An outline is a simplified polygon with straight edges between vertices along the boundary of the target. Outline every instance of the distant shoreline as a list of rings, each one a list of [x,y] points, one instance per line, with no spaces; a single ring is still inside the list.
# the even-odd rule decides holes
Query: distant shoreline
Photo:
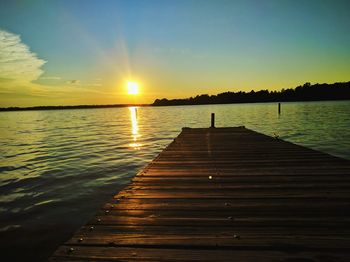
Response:
[[[43,106],[27,107],[21,108],[23,107],[18,107],[0,108],[0,112],[24,111],[36,111],[53,110],[86,109],[97,109],[110,108],[133,107],[162,107],[185,106],[208,105],[216,105],[239,104],[250,104],[263,103],[286,102],[315,102],[326,101],[324,102],[331,101],[343,101],[350,100],[350,98],[346,98],[344,99],[336,99],[314,100],[306,100],[284,101],[268,101],[260,102],[262,101],[250,102],[245,102],[223,103],[200,104],[192,104],[180,105],[182,104],[176,105],[177,104],[171,105],[167,105],[157,106],[150,104],[128,105],[99,105],[65,106]]]
[[[265,90],[245,92],[226,92],[215,95],[202,94],[195,97],[180,99],[157,99],[151,104],[120,104],[98,105],[84,105],[62,106],[44,106],[22,107],[16,107],[0,108],[0,111],[20,111],[43,110],[56,110],[79,109],[111,108],[140,106],[172,106],[195,105],[229,104],[248,103],[290,102],[300,102],[323,101],[339,101],[350,100],[350,82],[338,82],[340,83],[326,84],[314,84],[306,83],[302,86],[295,87],[294,89],[283,89],[280,91],[271,91]]]
[[[84,109],[113,108],[126,107],[143,106],[152,106],[149,104],[113,104],[111,105],[83,105],[63,106],[43,106],[23,107],[16,107],[0,108],[0,112],[13,111],[24,111],[43,110],[59,110],[80,109]]]
[[[193,104],[179,104],[159,105],[154,105],[152,104],[148,106],[152,107],[167,107],[186,106],[191,106],[210,105],[220,105],[239,104],[250,104],[269,103],[284,103],[303,102],[320,102],[343,101],[350,101],[350,98],[345,98],[343,99],[333,99],[313,100],[298,100],[278,101],[263,101],[243,102],[238,102],[218,103],[213,103]]]

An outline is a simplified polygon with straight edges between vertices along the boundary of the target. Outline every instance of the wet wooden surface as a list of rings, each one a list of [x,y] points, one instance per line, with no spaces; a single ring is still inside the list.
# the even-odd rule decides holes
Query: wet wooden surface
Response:
[[[49,261],[261,261],[277,261],[296,262],[319,261],[350,261],[350,161],[346,160],[257,133],[243,127],[231,128],[184,129],[178,137],[155,159],[131,181],[133,182],[102,207],[95,217],[75,233],[73,237],[58,249]]]

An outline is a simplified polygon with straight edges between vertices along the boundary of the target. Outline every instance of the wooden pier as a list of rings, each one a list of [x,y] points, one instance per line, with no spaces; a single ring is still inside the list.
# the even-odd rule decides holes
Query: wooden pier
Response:
[[[57,249],[49,261],[253,261],[266,262],[277,261],[294,262],[329,261],[350,261],[350,161],[339,158],[258,133],[243,127],[234,128],[210,128],[196,129],[184,128],[180,135],[155,159],[133,179],[131,184],[119,193],[97,213],[95,217],[79,230],[63,245]]]

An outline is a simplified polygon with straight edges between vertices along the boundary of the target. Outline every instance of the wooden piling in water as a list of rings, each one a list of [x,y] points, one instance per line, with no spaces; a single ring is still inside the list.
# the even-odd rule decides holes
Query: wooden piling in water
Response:
[[[235,128],[184,128],[180,135],[135,177],[128,186],[102,207],[90,221],[75,233],[73,237],[58,249],[49,261],[217,261],[319,261],[323,258],[335,261],[350,261],[350,161],[336,157],[264,135],[242,127]]]
[[[278,103],[278,113],[280,116],[281,112],[281,103]]]
[[[211,113],[211,128],[215,128],[215,113]]]

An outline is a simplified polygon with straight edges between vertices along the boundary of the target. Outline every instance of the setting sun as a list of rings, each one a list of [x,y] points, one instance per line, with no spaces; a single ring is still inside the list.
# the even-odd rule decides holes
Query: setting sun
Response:
[[[139,93],[139,87],[138,83],[134,82],[127,82],[127,86],[128,94],[131,95],[138,95]]]

